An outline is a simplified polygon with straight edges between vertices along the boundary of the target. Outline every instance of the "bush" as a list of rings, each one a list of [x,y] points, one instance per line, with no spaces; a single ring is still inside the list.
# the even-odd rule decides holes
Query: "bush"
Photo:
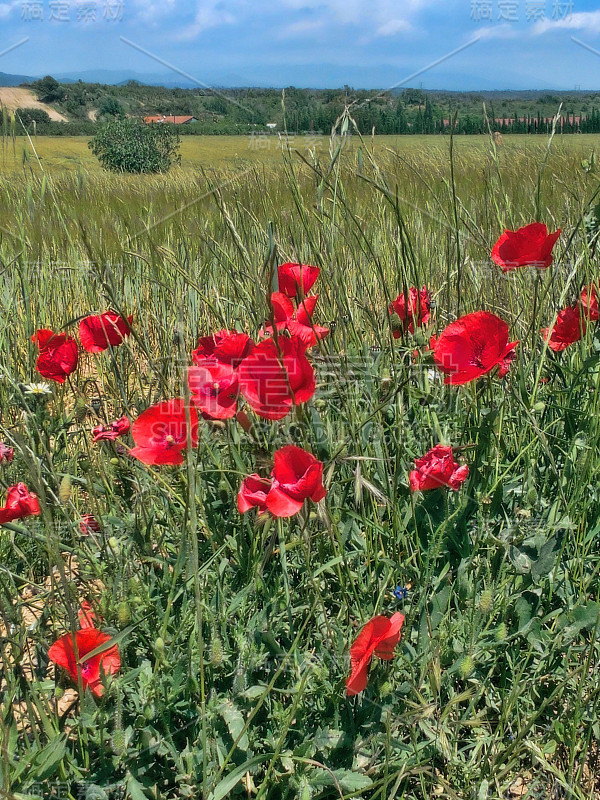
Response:
[[[101,101],[98,108],[98,112],[99,116],[114,117],[124,117],[124,110],[120,102],[116,98],[109,96],[105,96]]]
[[[178,152],[180,141],[178,133],[171,127],[160,124],[148,125],[137,119],[116,119],[105,122],[88,145],[105,169],[116,172],[143,173],[153,173],[166,172],[174,164],[180,164],[180,156]]]
[[[17,108],[14,113],[17,118],[17,129],[21,129],[21,122],[24,127],[29,130],[34,121],[37,125],[44,125],[52,122],[49,116],[43,109],[29,108]]]
[[[64,99],[65,91],[64,87],[55,79],[51,76],[45,76],[45,77],[32,83],[31,85],[37,96],[38,100],[46,103],[59,102]]]

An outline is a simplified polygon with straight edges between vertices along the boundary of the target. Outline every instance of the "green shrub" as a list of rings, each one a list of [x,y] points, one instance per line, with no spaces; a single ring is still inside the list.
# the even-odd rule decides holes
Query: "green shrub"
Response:
[[[179,135],[171,126],[159,125],[147,125],[137,119],[116,119],[106,122],[98,131],[89,146],[104,168],[113,172],[150,173],[166,172],[174,164],[180,164],[180,156],[178,150],[180,142]]]
[[[98,112],[99,116],[124,118],[125,113],[123,107],[119,101],[115,98],[107,95],[101,101],[98,108]]]

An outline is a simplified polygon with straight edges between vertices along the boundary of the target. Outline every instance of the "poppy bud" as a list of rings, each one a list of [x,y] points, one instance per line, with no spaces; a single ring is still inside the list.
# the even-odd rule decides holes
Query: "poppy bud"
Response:
[[[109,538],[108,543],[109,546],[116,556],[120,553],[120,547],[119,542],[116,538],[116,537],[113,536]]]
[[[528,491],[526,496],[528,503],[533,506],[537,504],[538,498],[538,494],[536,489],[532,486]]]
[[[156,651],[160,654],[164,654],[165,645],[164,641],[162,637],[158,637],[155,641],[155,647]]]
[[[71,475],[65,475],[62,479],[60,485],[58,495],[59,495],[59,499],[62,504],[66,504],[69,500],[71,496]]]
[[[481,612],[485,614],[489,614],[493,609],[493,593],[489,590],[484,590],[481,595],[479,601],[479,608]]]
[[[220,499],[223,504],[227,503],[230,495],[229,491],[229,487],[226,481],[220,481],[218,490]]]
[[[111,747],[114,754],[119,756],[125,753],[127,744],[125,732],[120,728],[116,728],[113,732],[111,739]]]
[[[57,700],[61,699],[64,695],[64,690],[62,687],[58,686],[56,688],[55,686],[54,696],[56,700]]]
[[[129,605],[126,601],[123,601],[118,604],[116,611],[117,611],[117,618],[120,626],[125,627],[130,623],[131,619],[131,611]]]
[[[246,688],[246,682],[245,677],[242,670],[237,670],[233,682],[232,689],[235,694],[241,694]]]
[[[390,321],[392,331],[395,332],[401,332],[403,327],[401,321],[396,315],[391,318],[391,323]]]
[[[88,411],[87,406],[85,402],[82,398],[78,398],[75,405],[74,412],[74,419],[79,423],[83,422],[86,416]]]
[[[501,642],[505,640],[507,635],[507,628],[505,623],[501,623],[496,630],[495,637],[497,642]]]
[[[222,643],[220,639],[217,635],[214,635],[211,640],[210,653],[210,662],[212,666],[216,667],[220,666],[223,660],[223,648]]]
[[[534,404],[533,409],[535,412],[539,413],[543,413],[545,409],[546,405],[543,401],[539,401]]]
[[[460,664],[459,670],[460,674],[463,679],[467,678],[472,672],[474,667],[473,659],[471,655],[467,654],[463,658]]]
[[[118,466],[119,464],[120,463],[118,458],[114,457],[110,459],[110,464],[114,466]]]

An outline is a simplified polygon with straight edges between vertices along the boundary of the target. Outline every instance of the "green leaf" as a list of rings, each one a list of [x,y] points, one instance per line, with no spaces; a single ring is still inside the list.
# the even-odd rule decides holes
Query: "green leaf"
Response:
[[[533,606],[524,596],[520,596],[517,601],[515,607],[515,611],[518,618],[518,632],[524,634],[530,625],[533,614]]]
[[[344,792],[353,792],[362,790],[370,787],[373,783],[369,777],[361,773],[344,769],[338,769],[331,772],[319,768],[318,772],[312,776],[310,782],[312,787],[316,788],[336,786],[336,781]]]
[[[537,560],[531,564],[531,576],[536,583],[543,577],[547,576],[554,566],[556,561],[557,554],[560,549],[560,538],[555,535],[545,542],[539,550]]]
[[[219,708],[219,712],[225,723],[234,741],[237,740],[245,726],[245,721],[243,715],[230,700],[223,703]],[[239,749],[245,751],[248,747],[248,739],[247,734],[244,734],[236,745]]]
[[[36,753],[33,760],[32,769],[30,776],[37,780],[43,780],[52,776],[56,771],[66,752],[66,735],[62,734],[53,740],[41,750]]]
[[[222,800],[230,794],[238,783],[249,770],[261,763],[269,760],[274,757],[274,753],[269,753],[256,756],[235,769],[220,781],[208,796],[208,800]]]
[[[126,775],[125,783],[127,795],[131,800],[149,800],[144,790],[145,787],[128,771]]]
[[[511,545],[508,551],[508,558],[515,568],[516,571],[520,574],[528,574],[531,570],[531,559],[526,554],[522,552],[516,547]]]

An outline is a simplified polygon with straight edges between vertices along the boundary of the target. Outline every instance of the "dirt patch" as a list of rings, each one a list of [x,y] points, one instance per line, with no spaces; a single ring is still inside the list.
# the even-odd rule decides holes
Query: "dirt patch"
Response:
[[[0,87],[0,104],[5,107],[10,111],[20,108],[33,108],[45,111],[49,116],[52,121],[67,122],[67,118],[48,105],[37,100],[33,92],[27,89],[14,87]]]

